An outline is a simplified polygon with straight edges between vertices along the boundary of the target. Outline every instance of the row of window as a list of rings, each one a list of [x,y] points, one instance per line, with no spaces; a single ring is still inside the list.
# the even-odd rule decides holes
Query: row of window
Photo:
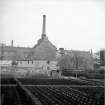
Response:
[[[33,64],[33,61],[29,61],[28,59],[27,64]],[[18,64],[20,62],[21,65],[23,61],[19,61]]]

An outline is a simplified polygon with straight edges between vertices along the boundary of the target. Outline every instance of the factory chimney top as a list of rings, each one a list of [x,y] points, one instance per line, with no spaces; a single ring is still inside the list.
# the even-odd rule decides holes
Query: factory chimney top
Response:
[[[46,15],[43,15],[43,19],[42,32],[42,39],[46,37]]]

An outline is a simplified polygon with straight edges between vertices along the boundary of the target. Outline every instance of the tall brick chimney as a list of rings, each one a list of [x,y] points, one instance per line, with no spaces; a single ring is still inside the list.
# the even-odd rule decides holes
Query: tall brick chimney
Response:
[[[45,38],[46,36],[46,15],[43,15],[43,20],[42,33],[42,38]]]

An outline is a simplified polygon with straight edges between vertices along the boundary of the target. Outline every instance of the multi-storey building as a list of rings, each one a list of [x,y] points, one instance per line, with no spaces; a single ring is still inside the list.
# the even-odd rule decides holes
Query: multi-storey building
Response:
[[[74,68],[85,69],[85,67],[90,67],[87,69],[93,69],[93,65],[92,54],[90,52],[82,51],[65,50],[62,48],[61,47],[58,51],[57,49],[49,40],[47,36],[46,35],[46,15],[43,15],[43,22],[42,33],[41,37],[38,41],[36,45],[33,45],[35,46],[30,48],[26,47],[17,47],[13,45],[13,39],[11,42],[11,46],[7,46],[3,44],[0,45],[0,61],[1,59],[3,64],[3,62],[7,63],[8,66],[10,61],[16,61],[18,67],[33,67],[35,72],[36,69],[47,69],[47,67],[48,63],[46,62],[50,62],[49,64],[52,70],[57,68],[55,67],[57,64],[58,59],[57,58],[61,57],[63,55],[70,55],[68,56],[74,59],[74,62],[73,59],[70,63],[71,66],[69,67]]]
[[[35,46],[31,48],[23,47],[17,47],[13,46],[13,41],[11,42],[11,46],[7,46],[2,44],[0,47],[0,59],[3,60],[56,60],[56,50],[57,50],[55,46],[49,41],[47,35],[46,37],[45,28],[46,17],[47,16],[43,15],[43,31],[41,37],[38,41],[36,45]]]

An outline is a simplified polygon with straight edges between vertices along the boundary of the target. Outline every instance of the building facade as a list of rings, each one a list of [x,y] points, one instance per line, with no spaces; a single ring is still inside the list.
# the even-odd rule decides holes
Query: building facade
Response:
[[[2,62],[3,63],[0,63],[1,64],[5,65],[3,62],[7,62],[16,61],[17,67],[23,68],[25,67],[29,68],[32,72],[38,69],[39,70],[46,71],[48,66],[49,66],[50,66],[50,70],[48,71],[53,70],[55,74],[55,72],[57,69],[58,58],[61,58],[62,60],[62,56],[68,55],[70,59],[69,58],[70,63],[69,67],[72,68],[85,69],[87,66],[87,69],[93,69],[93,65],[92,56],[90,52],[81,51],[65,50],[62,48],[61,47],[58,51],[56,47],[51,43],[46,35],[46,15],[43,15],[43,22],[42,33],[41,37],[37,42],[37,44],[33,47],[27,48],[29,47],[17,47],[13,45],[13,39],[11,42],[11,46],[7,46],[3,44],[0,45],[0,62]],[[50,62],[49,65],[46,63],[49,62]],[[7,65],[11,65],[9,64],[7,63]],[[60,65],[63,66],[63,65],[64,64]],[[64,63],[66,63],[65,61]],[[68,60],[68,57],[67,58]]]
[[[48,40],[48,36],[47,38],[45,31],[47,31],[44,29],[46,29],[45,25],[46,27],[46,17],[47,16],[43,15],[43,29],[41,37],[38,41],[36,45],[35,46],[31,48],[23,47],[17,47],[13,46],[13,41],[12,39],[11,46],[8,46],[1,44],[0,49],[0,60],[17,60],[15,61],[19,60],[17,61],[22,60],[51,60],[49,61],[54,60],[56,60],[56,50],[57,50],[55,46]]]

